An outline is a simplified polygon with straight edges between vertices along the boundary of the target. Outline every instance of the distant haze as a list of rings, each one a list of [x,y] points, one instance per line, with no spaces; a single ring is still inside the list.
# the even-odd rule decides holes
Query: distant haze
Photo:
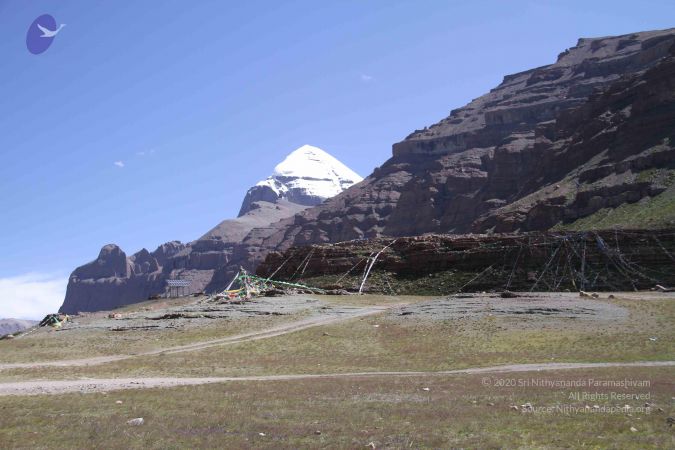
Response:
[[[0,279],[0,318],[32,319],[36,320],[51,312],[57,312],[65,295],[67,281],[67,277],[32,273],[25,275]]]

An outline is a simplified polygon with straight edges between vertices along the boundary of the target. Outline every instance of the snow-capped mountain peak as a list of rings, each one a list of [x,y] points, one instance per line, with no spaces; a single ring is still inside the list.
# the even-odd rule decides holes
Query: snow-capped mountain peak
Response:
[[[345,180],[355,182],[362,181],[361,177],[334,157],[320,148],[309,145],[304,145],[289,154],[284,160],[275,167],[273,176],[284,177],[291,177],[324,179]]]
[[[259,182],[248,190],[240,211],[240,216],[249,211],[252,202],[259,201],[275,202],[282,199],[305,206],[314,206],[338,194],[352,185],[361,181],[361,177],[334,157],[320,148],[309,145],[304,145],[289,154],[283,161],[276,166],[272,175],[266,179]]]

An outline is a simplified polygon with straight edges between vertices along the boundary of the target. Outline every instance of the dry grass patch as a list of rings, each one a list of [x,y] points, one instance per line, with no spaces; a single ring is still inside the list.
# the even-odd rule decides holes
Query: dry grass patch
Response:
[[[630,388],[629,393],[650,393],[650,414],[638,411],[645,401],[577,401],[568,399],[572,389],[503,387],[485,387],[482,376],[452,376],[348,379],[269,382],[236,382],[190,387],[112,392],[107,394],[70,394],[66,395],[0,398],[0,441],[8,448],[347,448],[362,448],[371,441],[379,448],[671,448],[675,445],[671,428],[666,423],[666,417],[673,415],[672,394],[673,370],[669,368],[601,369],[517,374],[517,379],[584,380],[591,378],[602,380],[649,380],[650,388]],[[572,413],[535,414],[512,410],[509,406],[529,403],[536,407],[563,405],[579,407],[630,405],[632,409],[608,414]],[[146,423],[139,427],[126,426],[126,420],[142,416]],[[595,388],[601,394],[617,389]]]
[[[169,347],[185,345],[205,341],[261,330],[305,318],[305,313],[280,316],[266,316],[232,319],[226,318],[209,320],[208,324],[201,324],[197,326],[189,326],[190,319],[186,320],[186,325],[179,328],[115,331],[108,329],[76,329],[59,331],[47,327],[29,335],[15,339],[0,341],[0,363],[22,363],[80,359],[100,356],[117,355],[132,355]],[[115,325],[111,320],[111,328]]]
[[[434,371],[517,363],[572,362],[609,362],[675,360],[675,301],[668,299],[635,300],[618,298],[610,301],[628,309],[630,315],[619,322],[587,321],[541,317],[534,318],[499,316],[450,320],[421,320],[411,316],[399,316],[397,311],[315,327],[272,338],[188,352],[130,359],[93,367],[10,370],[0,372],[2,380],[20,380],[28,378],[45,378],[155,376],[231,376],[309,373],[337,373],[371,371]]]

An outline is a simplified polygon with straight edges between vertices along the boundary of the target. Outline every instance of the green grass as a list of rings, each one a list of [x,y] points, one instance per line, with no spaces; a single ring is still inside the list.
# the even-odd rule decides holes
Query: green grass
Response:
[[[317,327],[272,338],[196,351],[137,358],[92,367],[19,369],[0,371],[0,379],[6,381],[40,377],[59,378],[88,377],[165,376],[228,376],[375,371],[434,371],[512,363],[675,360],[675,302],[671,299],[634,300],[617,298],[609,301],[628,309],[630,316],[624,320],[599,322],[567,319],[490,316],[479,318],[448,320],[417,319],[413,316],[384,314]]]
[[[115,391],[104,393],[0,397],[0,444],[5,448],[363,448],[372,441],[379,448],[674,448],[675,440],[664,419],[675,414],[672,398],[673,368],[619,368],[491,375],[486,385],[481,375],[357,378],[262,382],[235,382],[176,388]],[[383,371],[430,371],[513,363],[675,360],[675,301],[660,294],[617,294],[617,299],[602,299],[628,309],[630,317],[612,322],[563,319],[493,316],[442,320],[386,313],[303,330],[278,337],[191,352],[143,357],[91,367],[27,369],[0,371],[1,381],[92,377],[206,376]],[[573,414],[524,414],[509,407],[529,402],[536,406],[570,405],[581,408],[587,405],[640,407],[645,400],[583,401],[568,398],[573,389],[498,387],[492,382],[497,379],[527,380],[533,378],[555,380],[619,379],[650,380],[650,388],[633,388],[626,393],[649,393],[653,413]],[[398,297],[325,297],[340,304],[389,304],[404,300]],[[98,354],[103,348],[86,345],[87,333],[78,338],[71,334],[71,345],[82,345],[80,358]],[[217,330],[195,330],[171,342],[208,338]],[[125,336],[135,345],[152,334],[134,332]],[[139,427],[128,426],[126,420],[142,416],[147,423]],[[271,317],[251,319],[249,326],[262,327]],[[113,349],[124,349],[116,333],[107,332],[115,341]],[[59,345],[67,347],[69,332],[54,332],[54,336],[65,336]],[[582,391],[611,392],[611,388],[591,388]],[[227,334],[235,332],[235,328],[218,331]],[[0,344],[22,343],[19,339]]]
[[[76,359],[113,355],[132,355],[160,349],[222,338],[238,334],[248,333],[307,318],[310,311],[280,316],[273,315],[231,319],[227,318],[209,320],[198,325],[188,323],[178,328],[138,330],[117,332],[104,328],[91,329],[59,330],[46,327],[26,336],[11,340],[0,340],[0,363],[24,363]],[[362,296],[318,296],[317,298],[329,305],[344,306],[380,306],[403,302],[414,303],[430,299],[430,297],[412,296],[360,295]],[[115,310],[121,313],[142,311],[151,305],[155,311],[161,307],[175,306],[187,303],[185,299],[174,299],[157,303],[147,302]],[[89,321],[91,317],[80,318],[74,317],[75,321]],[[118,323],[112,319],[107,326],[113,327]]]
[[[555,231],[581,231],[585,230],[622,228],[627,229],[644,229],[671,228],[675,226],[675,185],[672,185],[662,193],[654,197],[630,204],[626,203],[614,209],[604,208],[588,216],[567,224],[559,224],[551,229]]]
[[[533,319],[529,323],[524,319],[492,316],[481,319],[434,321],[389,315],[375,316],[302,331],[271,339],[213,348],[199,352],[169,355],[160,359],[115,363],[115,367],[157,374],[169,372],[186,376],[209,375],[232,375],[414,370],[442,370],[510,363],[581,361],[675,360],[675,304],[672,300],[639,302],[617,300],[631,311],[631,318],[621,323],[588,324],[581,321]],[[649,337],[657,337],[657,342],[650,341]]]
[[[270,316],[230,319],[212,319],[206,324],[173,329],[158,329],[123,331],[117,332],[104,329],[57,330],[47,327],[24,337],[11,340],[0,340],[0,363],[23,363],[41,361],[50,361],[87,358],[100,356],[136,354],[173,346],[178,346],[201,341],[216,339],[267,328],[303,318],[303,314],[280,316]],[[109,325],[114,326],[114,320]]]
[[[378,448],[672,448],[675,442],[664,418],[672,415],[672,368],[630,368],[510,374],[499,378],[564,380],[613,379],[649,380],[650,388],[632,388],[629,393],[649,393],[653,412],[616,412],[612,414],[529,414],[511,410],[510,406],[529,402],[536,407],[567,405],[583,408],[587,405],[641,407],[645,401],[575,401],[568,398],[576,389],[530,388],[485,386],[480,375],[328,380],[314,380],[299,382],[238,382],[166,389],[131,390],[106,393],[0,398],[0,440],[5,448],[99,448],[114,449],[155,448],[167,449],[190,448],[364,448],[371,442]],[[145,424],[138,427],[126,425],[126,420],[143,416]],[[596,392],[609,393],[612,388],[593,388]]]

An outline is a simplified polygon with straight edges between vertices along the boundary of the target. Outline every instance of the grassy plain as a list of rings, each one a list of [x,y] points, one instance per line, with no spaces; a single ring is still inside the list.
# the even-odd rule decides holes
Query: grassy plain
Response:
[[[329,378],[288,381],[234,381],[197,386],[67,394],[0,397],[0,441],[4,448],[361,448],[371,444],[381,448],[674,448],[675,442],[666,418],[674,415],[675,367],[628,367],[503,374],[425,375]],[[92,378],[201,377],[394,371],[436,371],[519,363],[675,361],[675,297],[671,294],[614,293],[615,298],[587,299],[582,302],[602,302],[620,313],[613,319],[591,316],[585,318],[535,314],[500,314],[510,300],[477,298],[479,310],[453,317],[422,313],[434,300],[421,297],[321,297],[323,307],[390,306],[389,310],[364,317],[343,320],[277,336],[187,352],[150,355],[86,367],[43,367],[0,370],[0,382]],[[160,348],[265,328],[307,317],[307,313],[285,316],[258,316],[248,319],[213,322],[210,326],[146,331],[77,330],[48,333],[0,343],[1,360],[38,360],[48,352],[50,359],[76,356],[80,358]],[[617,389],[608,387],[557,388],[519,385],[520,380],[544,379],[557,382],[592,379],[647,380],[649,386]],[[585,392],[635,394],[640,398],[577,398]],[[142,416],[146,422],[137,428],[126,424],[127,420]],[[550,411],[522,412],[526,402],[536,408],[551,407]],[[402,309],[397,305],[402,302],[412,305]]]

